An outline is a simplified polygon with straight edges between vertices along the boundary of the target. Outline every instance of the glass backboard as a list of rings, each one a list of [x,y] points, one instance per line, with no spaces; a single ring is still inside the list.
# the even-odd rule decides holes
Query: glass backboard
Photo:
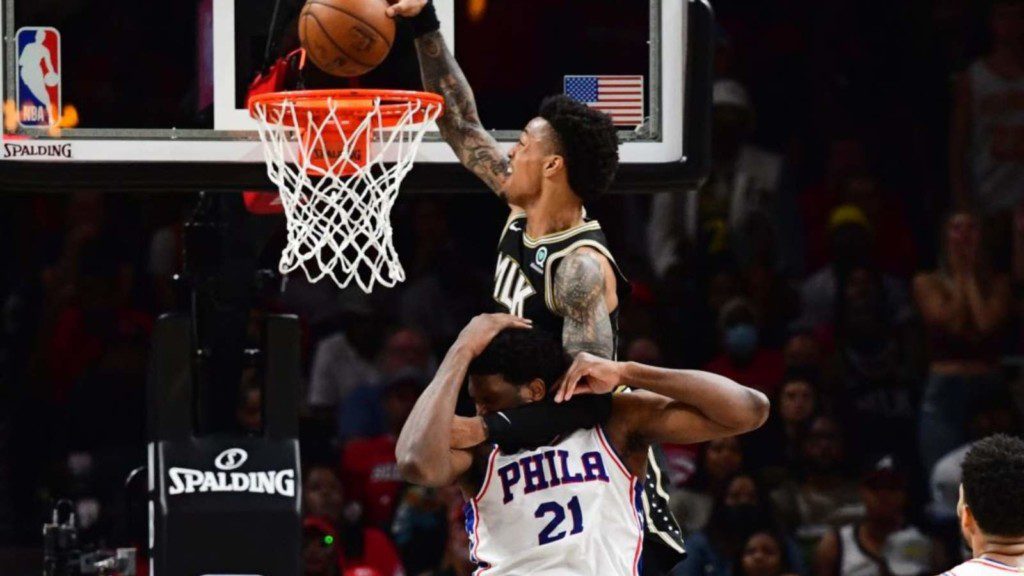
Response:
[[[271,61],[298,45],[295,22],[302,3],[296,0],[185,0],[145,4],[126,0],[0,0],[0,25],[5,37],[0,49],[0,78],[3,82],[4,122],[1,169],[8,183],[47,183],[58,188],[82,179],[117,187],[174,188],[177,184],[233,188],[270,184],[262,176],[263,157],[255,127],[245,107],[249,82]],[[710,68],[710,8],[701,0],[664,0],[625,2],[618,0],[435,0],[444,34],[473,87],[484,124],[506,145],[510,145],[546,95],[568,92],[581,99],[600,99],[598,87],[617,80],[629,87],[633,102],[618,116],[623,164],[657,168],[682,176],[701,173]],[[391,53],[379,68],[358,79],[338,79],[312,71],[307,78],[312,87],[421,88],[411,29],[401,24]],[[417,157],[417,165],[454,166],[457,159],[432,129]]]

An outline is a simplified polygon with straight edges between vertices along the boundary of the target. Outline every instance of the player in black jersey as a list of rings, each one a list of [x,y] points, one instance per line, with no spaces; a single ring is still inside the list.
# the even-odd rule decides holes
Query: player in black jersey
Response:
[[[598,223],[586,217],[584,203],[609,189],[618,167],[618,142],[616,129],[608,116],[562,95],[543,101],[538,116],[528,123],[507,155],[480,122],[471,87],[442,37],[432,4],[425,0],[391,0],[390,15],[408,17],[416,35],[416,45],[424,88],[444,96],[446,109],[438,124],[442,137],[451,146],[462,163],[509,205],[511,212],[499,245],[493,295],[499,310],[534,320],[534,325],[560,335],[566,353],[574,357],[582,351],[613,360],[617,352],[617,309],[630,288],[618,268]],[[644,574],[664,574],[678,561],[684,549],[680,530],[669,510],[659,463],[651,453],[644,500],[648,533],[644,561]]]

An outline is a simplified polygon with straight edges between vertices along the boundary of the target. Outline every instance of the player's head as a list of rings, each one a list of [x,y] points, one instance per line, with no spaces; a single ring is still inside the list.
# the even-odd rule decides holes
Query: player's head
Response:
[[[506,329],[495,337],[488,346],[469,366],[469,392],[474,401],[478,414],[484,414],[542,400],[547,397],[554,384],[563,374],[566,368],[562,346],[558,340],[540,329]]]
[[[517,206],[525,206],[536,200],[544,190],[567,189],[582,201],[586,201],[608,190],[614,178],[618,165],[618,141],[615,128],[609,116],[565,96],[554,96],[544,100],[536,117],[528,123],[510,152],[510,172],[505,189],[506,201]]]
[[[41,43],[43,43],[46,39],[46,32],[43,30],[39,30],[36,34],[36,42]]]
[[[962,534],[973,550],[978,550],[987,543],[1003,542],[1012,539],[1017,543],[1024,538],[1024,440],[1011,436],[998,434],[976,442],[968,452],[962,465],[962,479],[959,502],[957,508]]]

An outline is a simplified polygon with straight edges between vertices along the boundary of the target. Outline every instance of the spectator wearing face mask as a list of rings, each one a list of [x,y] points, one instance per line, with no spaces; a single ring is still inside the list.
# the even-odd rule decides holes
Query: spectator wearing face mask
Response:
[[[734,573],[736,557],[742,554],[747,538],[757,531],[775,531],[775,521],[770,506],[764,493],[751,475],[743,473],[733,476],[727,483],[725,489],[716,500],[709,522],[705,528],[687,536],[687,557],[672,571],[672,576],[728,576]],[[785,539],[782,543],[786,556],[795,560],[794,571],[800,574],[806,573],[801,561],[796,543],[790,539]]]
[[[754,310],[749,301],[743,298],[736,298],[723,306],[719,315],[718,322],[722,353],[711,361],[704,369],[730,378],[762,392],[770,397],[774,396],[782,380],[785,370],[785,364],[781,352],[765,348],[760,341],[757,320]]]

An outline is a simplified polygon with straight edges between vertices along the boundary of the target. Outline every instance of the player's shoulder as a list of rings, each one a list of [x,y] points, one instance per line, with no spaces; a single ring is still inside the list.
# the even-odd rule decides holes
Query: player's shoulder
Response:
[[[1015,574],[1021,574],[1017,568],[984,558],[974,558],[963,563],[951,569],[943,574],[953,576],[1007,576],[1012,573]]]

